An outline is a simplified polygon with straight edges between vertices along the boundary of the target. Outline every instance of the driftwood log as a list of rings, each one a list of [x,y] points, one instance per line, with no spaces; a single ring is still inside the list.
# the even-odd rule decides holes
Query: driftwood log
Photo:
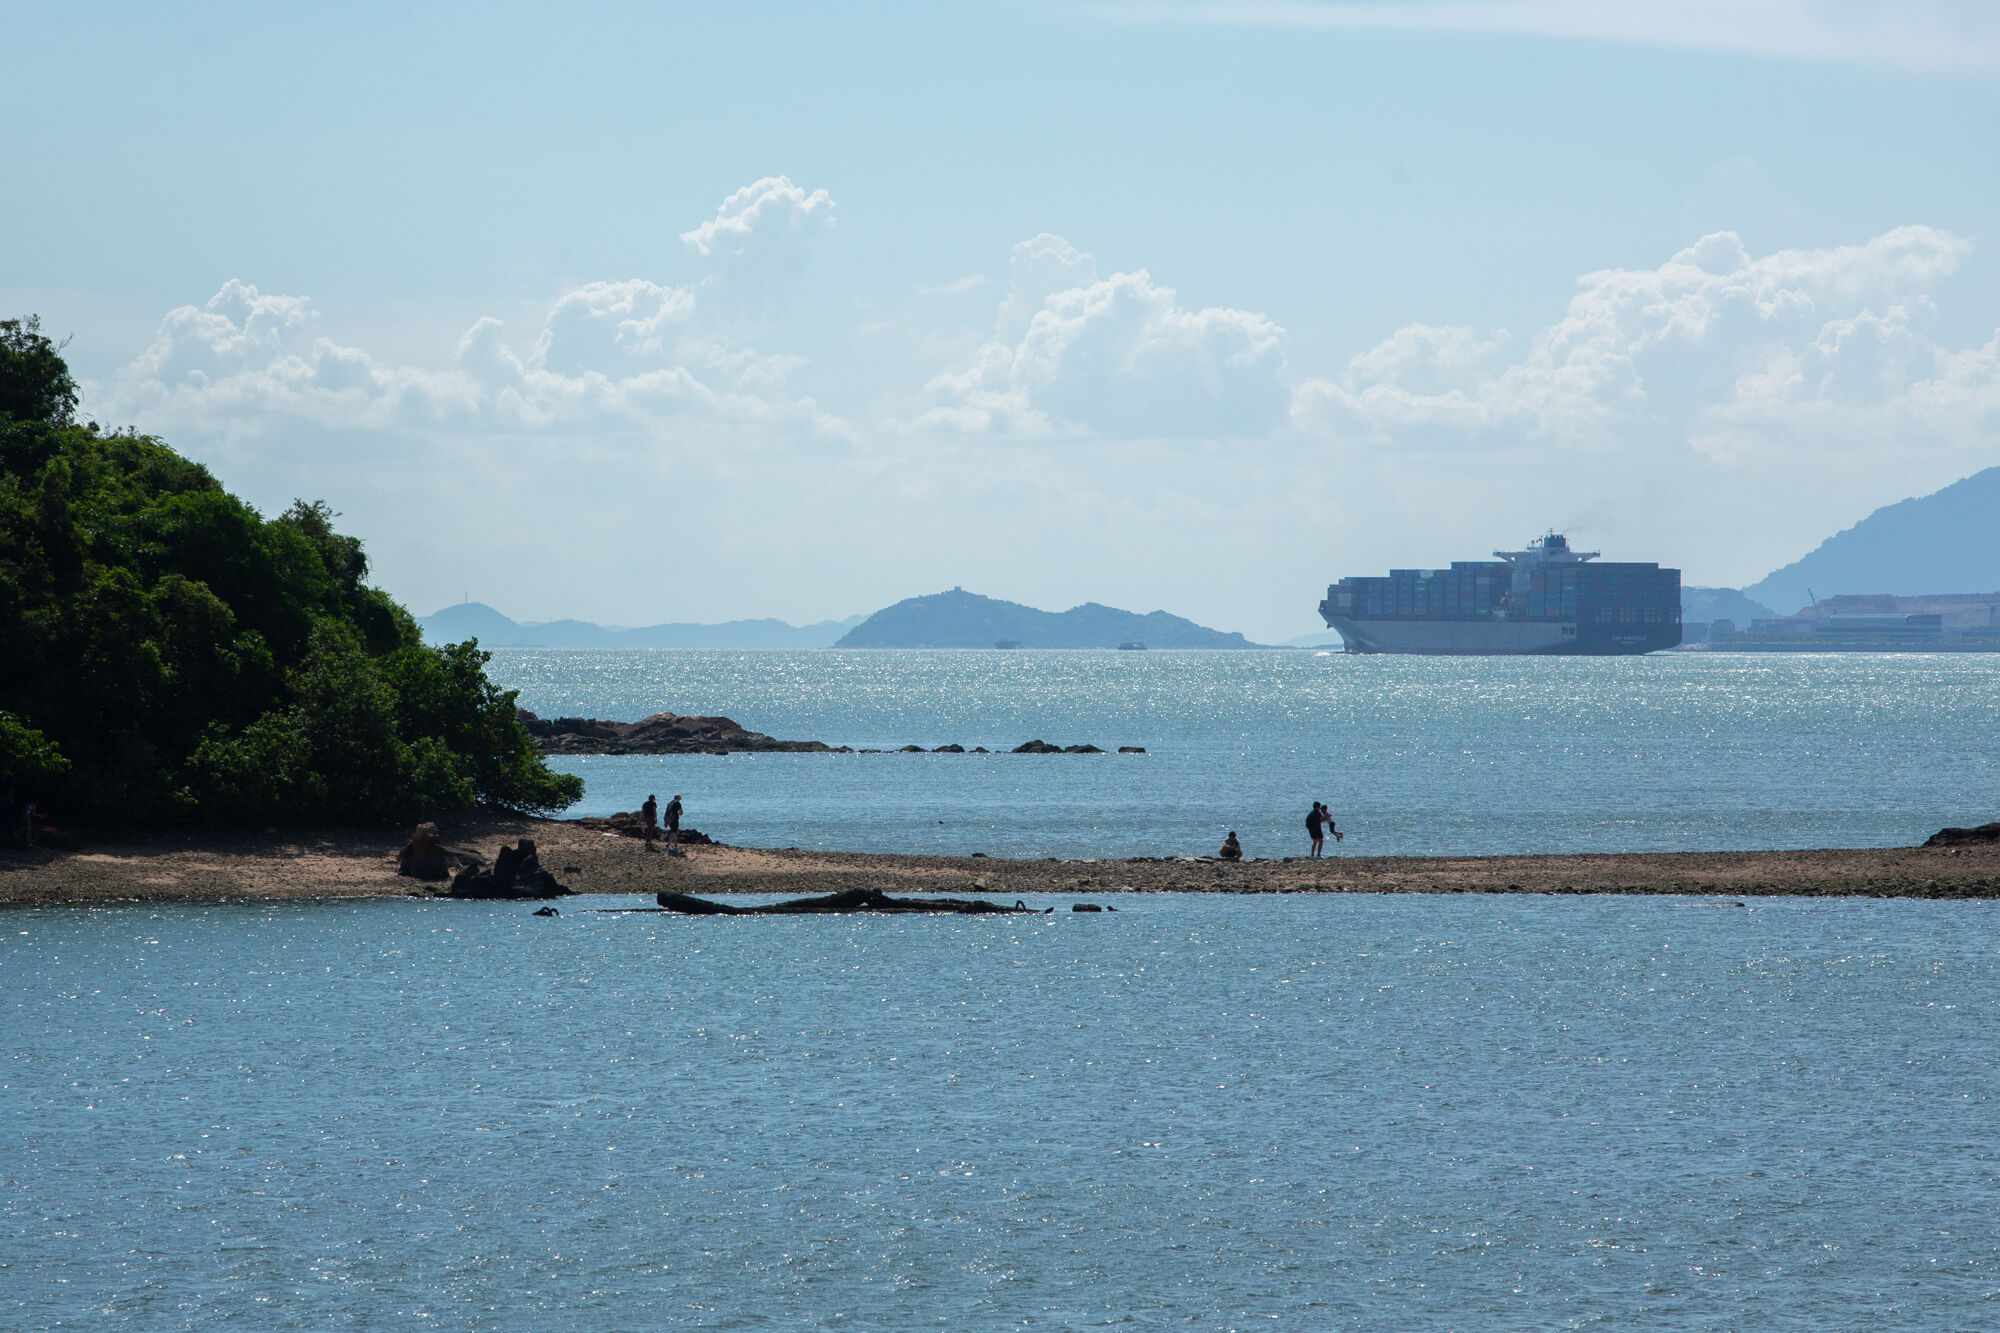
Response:
[[[679,893],[659,892],[656,897],[659,906],[670,911],[696,915],[762,915],[875,912],[890,913],[1040,914],[1020,903],[1010,907],[986,901],[943,898],[895,898],[876,889],[852,889],[829,895],[746,907],[740,907]]]

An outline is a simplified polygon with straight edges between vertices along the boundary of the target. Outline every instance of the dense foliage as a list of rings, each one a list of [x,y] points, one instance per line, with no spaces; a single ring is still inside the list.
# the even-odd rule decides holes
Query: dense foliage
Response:
[[[282,818],[406,819],[486,802],[533,810],[559,809],[582,795],[578,779],[549,771],[516,716],[513,696],[488,681],[477,643],[427,647],[408,612],[363,580],[368,566],[359,542],[335,531],[328,506],[301,502],[271,521],[224,491],[205,469],[151,438],[71,424],[77,392],[58,351],[30,320],[0,323],[0,782],[27,789],[58,809],[99,819],[240,821]]]

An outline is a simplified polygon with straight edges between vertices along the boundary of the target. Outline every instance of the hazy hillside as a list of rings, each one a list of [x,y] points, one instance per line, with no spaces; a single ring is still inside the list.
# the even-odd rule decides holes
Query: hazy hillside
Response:
[[[1769,607],[1746,596],[1736,589],[1689,586],[1682,587],[1683,620],[1687,622],[1711,622],[1718,619],[1734,620],[1740,628],[1745,628],[1755,619],[1776,617],[1778,613]]]
[[[862,621],[861,616],[797,627],[775,619],[740,620],[718,624],[669,623],[640,628],[612,628],[575,620],[522,624],[481,603],[471,602],[449,607],[418,621],[427,643],[449,643],[476,637],[484,648],[523,646],[575,649],[633,649],[644,648],[740,650],[812,649],[830,647],[842,634]]]
[[[1141,642],[1152,648],[1253,648],[1241,634],[1219,632],[1161,611],[1143,615],[1088,603],[1057,614],[956,590],[905,600],[874,614],[839,640],[838,647],[905,647],[990,648],[1007,640],[1028,648],[1114,648],[1125,642]]]
[[[1746,595],[1789,615],[1809,603],[1808,587],[1818,598],[1842,594],[1920,594],[2000,590],[2000,468],[1994,466],[1927,496],[1910,499],[1878,509],[1853,527],[1832,536],[1812,552],[1742,590]]]

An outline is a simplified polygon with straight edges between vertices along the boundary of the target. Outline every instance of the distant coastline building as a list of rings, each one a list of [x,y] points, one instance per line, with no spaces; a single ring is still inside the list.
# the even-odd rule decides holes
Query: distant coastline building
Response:
[[[1907,597],[1879,594],[1846,594],[1824,598],[1793,616],[1753,620],[1742,633],[1718,620],[1709,627],[1708,646],[1716,651],[2000,651],[2000,593],[1980,594],[1942,594]]]

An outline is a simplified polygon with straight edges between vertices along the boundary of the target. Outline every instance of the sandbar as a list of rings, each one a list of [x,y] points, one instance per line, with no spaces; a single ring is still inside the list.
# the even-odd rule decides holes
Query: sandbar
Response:
[[[881,854],[713,846],[689,848],[679,857],[646,851],[639,842],[566,821],[484,815],[439,821],[446,841],[491,853],[522,836],[536,839],[542,865],[579,894],[823,894],[854,887],[1011,900],[1033,894],[1089,896],[1160,892],[1666,894],[1730,899],[1772,895],[2000,899],[2000,843],[1961,847],[1490,856],[1361,856],[1344,849],[1317,861],[1300,856],[1229,863],[1199,858],[1047,859]],[[177,833],[125,838],[85,837],[83,851],[0,850],[0,906],[158,902],[278,901],[437,895],[444,889],[397,875],[395,858],[408,829],[314,828],[262,833]]]

